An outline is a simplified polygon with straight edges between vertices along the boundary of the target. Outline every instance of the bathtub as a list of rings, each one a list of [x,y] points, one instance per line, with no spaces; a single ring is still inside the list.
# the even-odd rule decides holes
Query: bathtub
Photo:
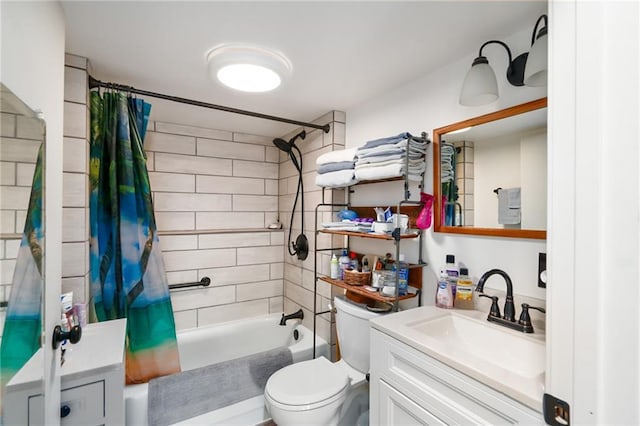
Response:
[[[186,330],[176,333],[182,371],[189,370],[284,346],[288,346],[292,353],[293,363],[313,358],[313,332],[301,324],[299,320],[289,320],[286,326],[279,326],[280,314],[269,315]],[[229,425],[256,425],[264,422],[270,418],[264,404],[263,396],[262,395],[186,420],[179,424],[210,425],[220,424]],[[125,386],[125,402],[126,424],[130,426],[147,425],[147,384],[139,384]],[[316,356],[324,356],[330,359],[328,343],[318,336],[316,342]]]

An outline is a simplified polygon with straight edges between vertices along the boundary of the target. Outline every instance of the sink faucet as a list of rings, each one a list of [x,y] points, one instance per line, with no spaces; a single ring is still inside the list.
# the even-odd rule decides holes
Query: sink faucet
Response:
[[[513,298],[513,289],[512,282],[507,273],[499,269],[491,269],[482,275],[477,285],[476,290],[481,297],[486,297],[492,299],[492,305],[487,320],[512,329],[526,333],[533,333],[534,331],[529,313],[529,309],[534,309],[546,314],[545,308],[531,306],[526,303],[522,303],[522,311],[517,323],[515,320],[515,310]],[[506,299],[504,307],[504,316],[501,316],[497,296],[491,296],[483,294],[483,291],[486,280],[493,275],[499,275],[503,277],[506,283],[507,291]]]
[[[298,319],[302,320],[304,318],[304,314],[302,309],[299,309],[299,310],[293,313],[288,315],[282,314],[282,317],[279,324],[280,326],[284,326],[286,325],[286,321],[290,319]]]
[[[506,299],[504,307],[504,315],[502,319],[512,322],[515,322],[515,308],[513,298],[513,289],[512,282],[507,273],[499,269],[491,269],[483,274],[477,284],[476,291],[480,293],[483,293],[485,283],[488,278],[494,275],[499,275],[503,277],[506,283],[507,290]],[[481,294],[479,296],[492,298],[493,297]],[[497,296],[494,300],[494,303],[497,303]],[[492,306],[492,313],[495,313],[495,311]],[[496,314],[499,318],[499,309]]]

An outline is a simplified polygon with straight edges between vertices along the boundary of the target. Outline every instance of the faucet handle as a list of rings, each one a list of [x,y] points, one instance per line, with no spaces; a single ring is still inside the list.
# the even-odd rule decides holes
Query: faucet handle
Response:
[[[529,309],[534,309],[546,314],[546,310],[544,308],[532,306],[526,303],[521,303],[522,311],[518,321],[518,325],[519,324],[525,327],[525,332],[533,332],[533,328],[531,323],[531,319],[529,313]],[[530,329],[532,331],[527,331]]]
[[[491,296],[481,293],[479,295],[480,297],[484,297],[492,299],[492,304],[490,310],[489,317],[494,317],[501,318],[501,315],[498,303],[498,296]]]

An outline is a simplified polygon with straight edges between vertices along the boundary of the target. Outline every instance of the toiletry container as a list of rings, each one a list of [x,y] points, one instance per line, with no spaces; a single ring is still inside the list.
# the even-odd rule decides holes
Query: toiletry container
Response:
[[[335,254],[333,254],[330,263],[330,278],[333,279],[340,279],[340,269],[338,260]]]
[[[451,291],[454,301],[456,294],[456,289],[459,272],[457,267],[455,263],[455,256],[450,254],[446,256],[446,260],[445,271],[448,277],[450,288],[451,286]]]
[[[397,272],[398,276],[398,294],[402,296],[407,294],[408,288],[408,283],[409,273],[408,264],[405,260],[405,257],[403,253],[399,254],[399,259]]]
[[[344,281],[344,271],[350,268],[351,263],[346,249],[343,249],[342,254],[339,259],[340,275],[339,279]]]
[[[457,286],[454,304],[456,308],[463,309],[474,309],[473,290],[473,284],[472,280],[468,277],[468,269],[465,267],[460,267],[460,274],[457,281]]]
[[[439,278],[437,286],[436,295],[436,306],[440,308],[450,309],[453,308],[453,297],[449,280],[449,278],[445,271],[442,271]]]
[[[350,263],[350,269],[355,270],[353,271],[358,271],[360,267],[359,264],[358,257],[357,259],[357,255],[355,252],[351,252],[349,253]]]

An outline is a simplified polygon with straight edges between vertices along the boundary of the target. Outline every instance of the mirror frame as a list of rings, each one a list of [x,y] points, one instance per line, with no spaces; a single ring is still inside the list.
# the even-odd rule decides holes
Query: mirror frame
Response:
[[[455,226],[445,226],[441,225],[441,207],[440,160],[440,152],[441,136],[450,132],[472,126],[483,124],[543,108],[547,107],[547,97],[546,97],[462,121],[438,128],[433,130],[433,155],[434,208],[434,232],[456,234],[477,235],[499,237],[524,238],[533,239],[546,239],[547,230],[508,229]]]

